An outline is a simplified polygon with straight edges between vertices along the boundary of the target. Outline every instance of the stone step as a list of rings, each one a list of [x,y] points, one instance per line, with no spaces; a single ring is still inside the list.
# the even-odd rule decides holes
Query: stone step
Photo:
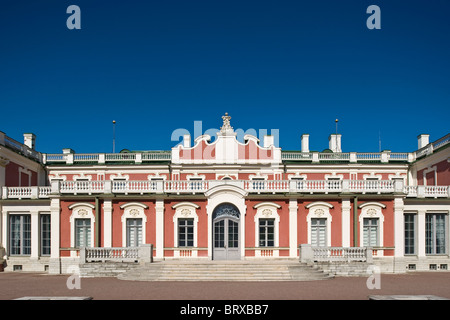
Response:
[[[298,263],[242,263],[244,262],[226,263],[178,263],[174,262],[164,263],[158,263],[148,264],[118,275],[119,279],[127,280],[146,281],[305,281],[329,279],[329,275],[316,268]]]

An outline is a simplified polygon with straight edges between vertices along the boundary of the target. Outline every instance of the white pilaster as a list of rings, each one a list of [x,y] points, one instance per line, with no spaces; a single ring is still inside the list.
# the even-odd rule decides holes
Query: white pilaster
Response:
[[[394,198],[394,247],[395,245],[394,255],[397,257],[403,257],[404,253],[404,202],[402,197]]]
[[[156,250],[156,258],[158,258],[162,259],[164,256],[164,201],[162,200],[156,200],[155,208],[156,214],[156,246],[155,244]]]
[[[31,211],[30,210],[31,220],[31,253],[30,258],[33,259],[38,259],[39,255],[39,212],[35,210]]]
[[[289,255],[292,259],[292,257],[297,257],[298,244],[297,239],[297,222],[298,204],[297,199],[290,199],[289,202]]]
[[[103,209],[104,219],[104,223],[103,228],[104,228],[103,232],[104,236],[104,247],[112,247],[112,201],[107,199],[108,200],[104,200]]]
[[[59,258],[60,256],[60,199],[56,198],[52,198],[54,199],[51,199],[50,207],[51,215],[51,258]]]
[[[425,224],[426,224],[425,220],[426,210],[418,210],[418,222],[417,235],[418,253],[418,257],[425,257],[425,231],[426,227]]]
[[[350,247],[350,226],[351,206],[350,199],[343,199],[342,202],[342,246],[345,247]]]

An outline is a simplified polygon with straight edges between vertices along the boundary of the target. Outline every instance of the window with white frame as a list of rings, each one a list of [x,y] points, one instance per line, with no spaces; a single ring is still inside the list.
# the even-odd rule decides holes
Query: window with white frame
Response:
[[[143,203],[135,202],[121,204],[120,208],[124,210],[121,218],[122,226],[122,246],[132,247],[136,247],[140,245],[145,243],[146,235],[147,215],[146,217],[145,211],[149,207]]]
[[[383,231],[384,227],[384,216],[382,210],[387,207],[383,204],[378,202],[367,202],[360,205],[359,208],[361,208],[361,213],[359,218],[360,228],[360,246],[379,247],[383,247],[384,241]],[[378,252],[377,255],[382,255],[382,252]]]
[[[307,205],[306,207],[309,211],[307,216],[308,234],[308,243],[314,246],[331,246],[331,229],[332,217],[330,211],[334,206],[326,202],[318,201]]]
[[[405,213],[404,218],[404,251],[405,255],[412,255],[416,254],[416,226],[417,214],[411,213]]]
[[[379,245],[379,227],[378,229],[379,219],[377,218],[364,218],[363,221],[363,246],[368,247],[378,247]]]
[[[138,247],[141,243],[142,245],[142,218],[127,218],[126,220],[127,242],[127,244],[126,242],[127,247]]]
[[[176,203],[172,208],[176,210],[173,217],[174,231],[174,243],[176,247],[197,247],[197,236],[198,216],[196,210],[200,208],[200,206],[194,203],[186,202]]]
[[[10,214],[9,217],[9,224],[10,230],[9,237],[9,251],[10,255],[31,255],[31,214]]]
[[[181,247],[193,247],[194,245],[194,219],[192,218],[182,218],[178,219],[178,246]]]
[[[51,215],[49,214],[41,214],[40,217],[40,254],[43,256],[49,256],[51,253]]]
[[[257,211],[254,218],[255,226],[255,241],[256,247],[279,247],[279,227],[280,217],[277,211],[281,206],[275,203],[269,202],[263,202],[255,205],[254,207]]]
[[[69,209],[73,211],[70,217],[71,231],[71,247],[91,247],[94,243],[94,231],[95,217],[93,211],[95,206],[89,203],[76,203],[69,206]],[[73,252],[70,254],[74,254],[77,252]]]
[[[426,254],[432,255],[445,254],[447,253],[447,239],[446,235],[447,231],[447,214],[441,213],[426,213],[426,224],[425,229],[426,235],[425,239],[426,241],[425,246],[426,250]]]
[[[86,247],[91,247],[91,219],[87,218],[76,218],[75,221],[75,247],[79,248]]]
[[[322,247],[327,246],[327,227],[326,218],[312,218],[311,221],[311,246],[318,246]]]
[[[274,227],[275,223],[275,219],[271,218],[263,218],[259,219],[259,247],[274,247],[275,243],[274,238],[275,240],[275,229]]]

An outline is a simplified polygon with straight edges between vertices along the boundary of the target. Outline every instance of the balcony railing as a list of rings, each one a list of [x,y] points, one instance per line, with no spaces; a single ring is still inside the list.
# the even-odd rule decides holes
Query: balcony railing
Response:
[[[221,185],[233,185],[241,188],[247,192],[261,194],[291,193],[312,194],[338,194],[342,193],[371,194],[387,194],[392,193],[403,194],[407,197],[428,198],[450,198],[450,186],[403,186],[403,182],[398,180],[268,180],[224,180],[178,181],[149,180],[139,181],[53,181],[52,186],[38,187],[1,187],[1,199],[29,199],[48,198],[51,194],[55,195],[62,194],[66,195],[121,194],[196,194],[203,193],[214,187]]]

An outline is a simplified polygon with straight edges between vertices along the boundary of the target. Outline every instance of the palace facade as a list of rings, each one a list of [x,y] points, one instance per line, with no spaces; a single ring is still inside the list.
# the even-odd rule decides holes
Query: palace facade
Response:
[[[223,124],[214,141],[207,135],[197,136],[191,146],[191,136],[185,135],[182,143],[168,151],[158,151],[80,154],[65,148],[62,154],[44,154],[35,150],[35,135],[25,133],[23,144],[0,132],[0,241],[5,270],[47,271],[51,273],[65,273],[69,267],[80,263],[80,248],[133,248],[152,243],[154,259],[299,259],[299,247],[307,245],[312,248],[369,248],[375,264],[387,272],[404,272],[408,270],[446,270],[449,263],[450,165],[450,134],[430,143],[428,135],[419,135],[417,151],[399,153],[387,151],[375,153],[341,152],[341,134],[330,134],[328,149],[322,152],[309,151],[309,135],[301,136],[301,151],[285,151],[274,145],[274,137],[267,135],[262,141],[251,135],[245,135],[243,143],[239,142],[227,114],[223,117]]]

